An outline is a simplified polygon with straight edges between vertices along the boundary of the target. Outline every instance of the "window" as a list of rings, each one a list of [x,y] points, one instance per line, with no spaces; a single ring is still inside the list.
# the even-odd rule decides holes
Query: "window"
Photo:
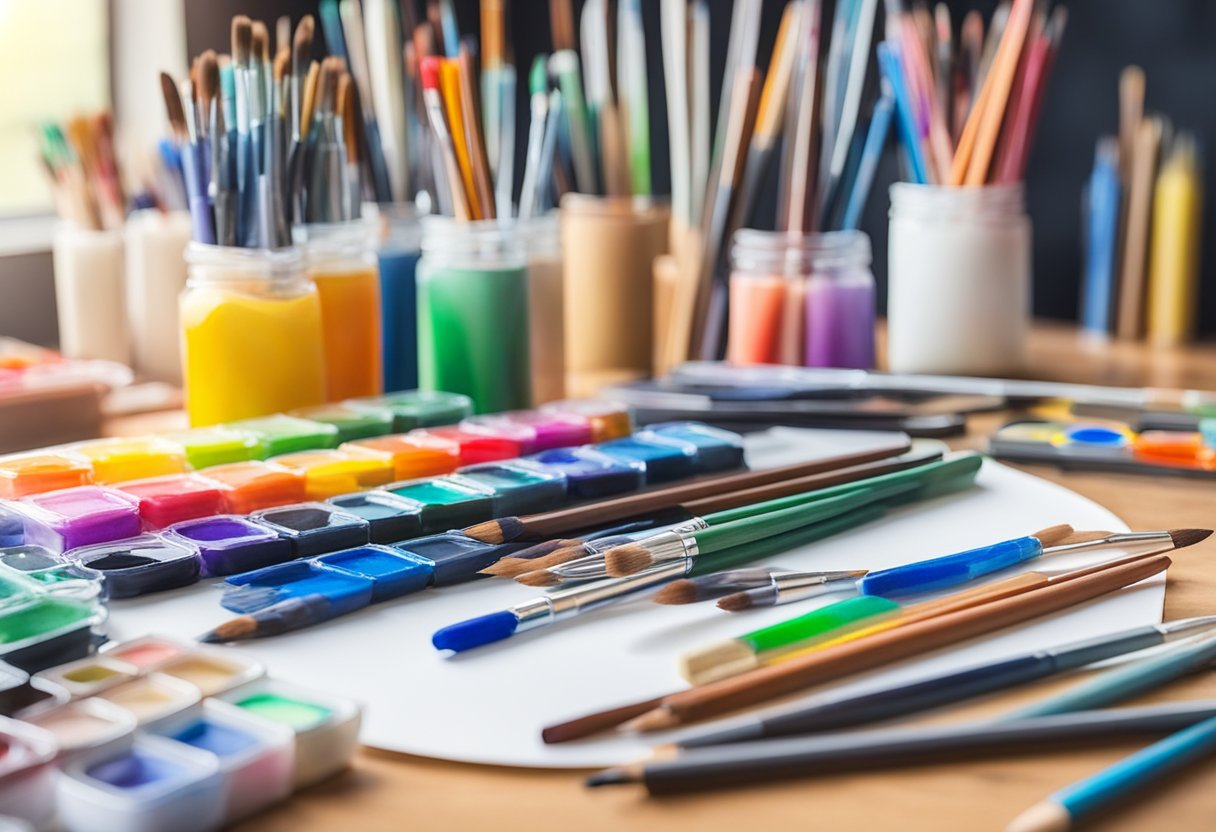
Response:
[[[53,208],[45,170],[38,162],[38,128],[46,120],[62,120],[73,114],[98,111],[110,107],[108,3],[104,0],[0,0],[0,217],[46,213]]]

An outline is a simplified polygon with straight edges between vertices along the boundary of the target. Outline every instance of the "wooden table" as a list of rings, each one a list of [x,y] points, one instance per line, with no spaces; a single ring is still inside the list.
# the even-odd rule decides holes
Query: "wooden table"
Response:
[[[583,772],[525,770],[460,764],[364,749],[350,773],[305,792],[283,807],[248,822],[239,828],[264,832],[315,830],[446,830],[570,829],[579,832],[630,829],[701,832],[719,829],[788,829],[965,832],[1000,829],[1020,811],[1050,793],[1134,751],[1136,744],[1118,743],[1104,748],[898,769],[809,780],[674,799],[652,800],[631,787],[591,792],[582,787]],[[1216,347],[1153,351],[1137,345],[1117,344],[1104,348],[1085,347],[1070,328],[1040,325],[1031,340],[1031,377],[1090,383],[1216,389]],[[1136,529],[1211,526],[1216,520],[1216,483],[1161,477],[1065,472],[1043,467],[1027,468],[1103,504]],[[1142,799],[1109,815],[1097,828],[1126,832],[1216,830],[1216,763],[1193,768]],[[1179,555],[1169,575],[1165,617],[1174,618],[1216,612],[1216,537]],[[1064,686],[1050,681],[930,718],[952,720],[995,712]],[[1216,672],[1180,681],[1146,700],[1216,698]],[[953,444],[979,449],[1006,413],[973,418],[969,433]]]

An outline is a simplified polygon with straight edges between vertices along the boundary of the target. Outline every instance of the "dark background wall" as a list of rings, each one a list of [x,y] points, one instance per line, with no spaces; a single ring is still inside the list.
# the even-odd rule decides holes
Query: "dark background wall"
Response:
[[[1076,315],[1079,290],[1080,250],[1080,192],[1091,167],[1095,139],[1117,129],[1117,86],[1120,69],[1134,62],[1144,67],[1147,77],[1147,108],[1170,117],[1176,127],[1196,131],[1206,152],[1216,131],[1216,4],[1207,0],[1075,0],[1069,4],[1069,24],[1052,77],[1029,170],[1027,200],[1035,229],[1035,310],[1040,316],[1070,319]],[[294,20],[316,8],[312,0],[186,0],[189,54],[211,47],[226,50],[230,15],[243,12],[272,22],[279,14],[291,14]],[[657,0],[643,0],[651,90],[652,152],[656,193],[669,188]],[[551,50],[546,0],[516,0],[511,5],[511,23],[516,61],[523,79],[535,53]],[[885,281],[887,185],[897,177],[896,157],[889,147],[862,225],[873,239],[876,275]],[[1216,252],[1207,251],[1203,260],[1200,302],[1201,333],[1216,334]],[[727,37],[732,0],[711,0],[715,101]],[[784,1],[766,0],[762,25],[760,59],[766,63]],[[455,0],[462,32],[476,33],[479,25],[478,0]],[[988,21],[997,0],[946,0],[957,23],[968,9],[978,8]],[[1216,212],[1208,211],[1203,222],[1205,239],[1216,233]],[[521,81],[518,124],[526,124],[526,95]],[[756,225],[771,221],[771,209],[760,209]],[[1207,193],[1216,193],[1212,168],[1206,174]],[[773,204],[761,196],[760,205]]]

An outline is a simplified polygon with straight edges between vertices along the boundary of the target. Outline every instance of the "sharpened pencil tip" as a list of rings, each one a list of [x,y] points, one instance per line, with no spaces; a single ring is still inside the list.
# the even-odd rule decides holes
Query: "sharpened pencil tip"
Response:
[[[627,784],[633,782],[633,778],[629,776],[629,773],[623,769],[615,768],[605,770],[592,775],[585,780],[585,785],[590,788],[596,788],[606,786]]]

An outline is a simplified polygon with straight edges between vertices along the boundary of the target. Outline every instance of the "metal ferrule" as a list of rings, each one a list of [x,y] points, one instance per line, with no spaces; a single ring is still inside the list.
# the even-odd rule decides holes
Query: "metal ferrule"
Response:
[[[786,603],[846,589],[847,585],[857,583],[857,574],[850,572],[827,572],[807,573],[791,573],[773,576],[773,584],[776,590],[779,603]]]
[[[649,538],[642,542],[651,554],[654,565],[676,562],[689,566],[699,553],[696,541],[690,533],[667,531]]]
[[[613,578],[553,592],[545,598],[554,621],[561,621],[587,611],[611,605],[632,595],[657,587],[683,575],[685,570],[684,563],[672,562],[652,567],[637,574],[622,578]],[[516,607],[517,615],[520,608]]]
[[[564,580],[583,580],[607,577],[605,562],[601,555],[596,554],[587,556],[552,567],[548,571],[552,574]]]
[[[518,621],[515,633],[540,627],[558,620],[551,599],[547,597],[540,597],[512,607],[511,611],[516,615]]]
[[[1043,555],[1053,555],[1109,548],[1123,550],[1130,555],[1150,552],[1163,546],[1172,548],[1173,542],[1169,532],[1137,532],[1131,533],[1115,534],[1102,539],[1055,546],[1043,550]]]
[[[1188,618],[1165,622],[1156,626],[1157,631],[1161,633],[1167,641],[1192,635],[1199,631],[1216,629],[1216,615],[1208,615]]]
[[[790,571],[775,570],[768,568],[752,568],[735,570],[712,574],[695,579],[700,586],[707,588],[721,588],[746,589],[770,585],[775,574],[786,574]]]

